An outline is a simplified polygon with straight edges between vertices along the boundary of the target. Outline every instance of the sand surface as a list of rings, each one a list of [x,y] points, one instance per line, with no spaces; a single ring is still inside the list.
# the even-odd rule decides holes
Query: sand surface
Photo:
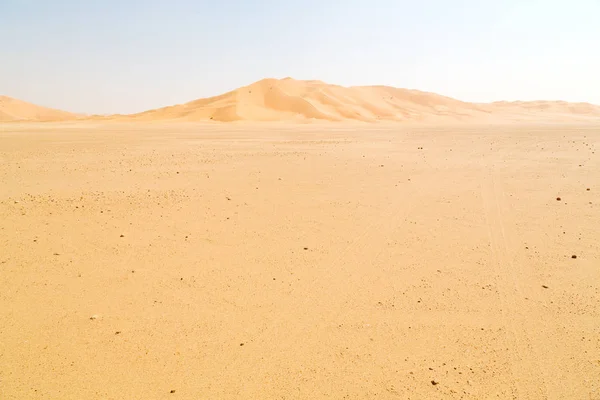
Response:
[[[0,137],[0,399],[600,399],[600,125],[409,126],[361,125],[199,125],[91,124],[4,124]]]

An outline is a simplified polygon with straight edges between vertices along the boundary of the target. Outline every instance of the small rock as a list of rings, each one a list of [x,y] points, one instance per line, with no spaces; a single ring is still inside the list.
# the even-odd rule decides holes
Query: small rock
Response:
[[[434,385],[434,386],[439,384],[439,382],[434,380],[431,380],[431,384]]]
[[[122,238],[125,236],[122,234],[119,236]]]
[[[557,201],[561,201],[561,198],[559,197],[556,198]]]
[[[93,315],[89,318],[91,320],[95,320],[100,319],[100,315],[95,314]]]
[[[175,390],[170,390],[171,395],[172,394],[175,393]]]
[[[115,335],[119,335],[121,332],[122,331],[117,331],[116,330]]]
[[[572,255],[571,257],[572,259],[576,259],[578,257],[576,255]]]
[[[548,289],[549,287],[545,285],[542,285],[543,288]]]
[[[307,250],[308,250],[308,247],[305,247],[302,249]]]
[[[240,346],[244,346],[244,343],[240,343]]]

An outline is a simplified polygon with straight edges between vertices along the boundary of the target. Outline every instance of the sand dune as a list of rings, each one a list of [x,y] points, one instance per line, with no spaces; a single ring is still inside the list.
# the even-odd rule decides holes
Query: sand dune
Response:
[[[76,114],[44,107],[36,105],[12,98],[5,96],[0,96],[0,122],[25,121],[33,121],[37,122],[48,121],[59,121],[72,120],[80,117]]]
[[[345,87],[317,81],[305,81],[286,78],[282,79],[265,79],[218,96],[196,100],[186,103],[128,115],[92,116],[82,119],[108,121],[211,121],[229,122],[238,121],[357,121],[366,122],[389,121],[412,122],[464,122],[547,121],[600,120],[600,106],[584,103],[572,103],[557,101],[471,103],[432,93],[384,86],[363,86]],[[23,120],[45,121],[83,118],[79,116],[61,111],[47,109],[8,98],[0,99],[0,120],[6,121]]]
[[[470,103],[432,93],[384,86],[365,86],[345,87],[317,81],[302,81],[287,78],[283,79],[265,79],[219,96],[193,101],[185,104],[162,108],[132,115],[114,117],[110,119],[139,120],[149,121],[160,120],[176,120],[195,121],[210,120],[226,122],[237,121],[306,121],[310,120],[375,122],[379,121],[444,122],[458,121],[471,122],[493,121],[546,120],[600,119],[600,107],[592,104],[543,101],[533,102],[500,102],[485,104]]]
[[[225,122],[246,120],[251,121],[311,120],[342,121],[348,120],[374,122],[383,120],[396,121],[419,121],[448,118],[461,120],[487,116],[490,111],[484,106],[468,103],[431,93],[381,86],[345,87],[328,84],[318,81],[302,81],[286,78],[281,80],[273,79],[266,79],[219,96],[190,102],[185,104],[153,110],[133,115],[117,117],[121,119],[150,120],[212,120]]]
[[[600,106],[595,105],[588,103],[573,103],[562,101],[523,101],[507,102],[495,102],[488,105],[494,113],[505,118],[511,116],[515,117],[546,118],[550,117],[555,119],[586,118],[596,119],[600,117]]]

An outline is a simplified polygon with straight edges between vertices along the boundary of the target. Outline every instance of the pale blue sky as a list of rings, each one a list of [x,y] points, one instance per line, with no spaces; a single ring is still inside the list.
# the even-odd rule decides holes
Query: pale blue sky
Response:
[[[254,0],[0,0],[0,93],[38,104],[76,112],[97,113],[136,112],[218,94],[266,77],[313,79],[344,85],[380,84],[431,91],[469,101],[556,99],[600,103],[600,0],[370,0]]]

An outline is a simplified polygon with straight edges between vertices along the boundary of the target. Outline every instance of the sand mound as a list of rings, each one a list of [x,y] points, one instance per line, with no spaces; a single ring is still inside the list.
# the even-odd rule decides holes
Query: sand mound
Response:
[[[44,121],[59,121],[70,120],[78,118],[78,115],[67,112],[44,107],[22,101],[5,96],[0,96],[0,122],[27,121],[35,121],[39,122]]]
[[[516,118],[545,119],[555,120],[558,119],[570,119],[574,118],[585,119],[596,119],[600,117],[600,106],[595,105],[588,103],[571,103],[563,101],[522,101],[504,102],[496,102],[489,104],[490,109],[496,114],[501,115],[507,118],[512,117]]]
[[[212,121],[228,122],[239,121],[359,121],[366,122],[389,121],[420,122],[499,122],[522,121],[566,122],[576,120],[600,120],[600,106],[584,103],[570,103],[562,101],[502,102],[482,104],[465,102],[433,93],[383,86],[365,86],[345,87],[314,80],[306,81],[285,78],[281,79],[265,79],[218,96],[129,115],[93,116],[85,117],[37,106],[6,97],[0,97],[0,121],[57,121],[75,119],[102,121]]]
[[[345,87],[328,84],[318,81],[300,81],[290,78],[280,79],[266,79],[219,96],[190,102],[185,104],[158,109],[119,118],[142,120],[210,120],[226,122],[235,121],[321,120],[330,121],[338,121],[351,120],[369,122],[384,120],[397,121],[421,121],[440,118],[460,120],[488,115],[489,111],[479,105],[464,102],[431,93],[381,86]]]
[[[462,121],[466,122],[489,121],[523,121],[544,119],[554,121],[578,119],[600,118],[600,107],[585,103],[549,102],[501,102],[486,104],[469,103],[432,93],[384,86],[343,87],[318,81],[301,81],[290,78],[282,79],[265,79],[219,96],[194,101],[184,104],[147,111],[139,114],[110,117],[116,119],[152,121],[157,120],[173,120],[196,121],[209,120],[225,122],[238,121],[353,121],[374,122],[378,121],[439,122]]]

